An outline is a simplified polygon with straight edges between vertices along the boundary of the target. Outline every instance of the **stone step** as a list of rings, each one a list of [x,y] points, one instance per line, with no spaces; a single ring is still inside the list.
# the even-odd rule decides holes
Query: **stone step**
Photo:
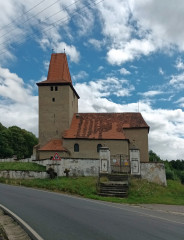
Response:
[[[121,186],[119,187],[124,186],[128,186],[128,182],[127,181],[121,182],[110,181],[108,182],[102,182],[101,181],[100,186]]]
[[[109,175],[108,177],[109,181],[128,181],[128,175]]]
[[[99,193],[100,196],[103,196],[106,197],[104,196],[109,197],[127,197],[128,193]]]
[[[107,191],[111,191],[115,192],[120,191],[126,191],[129,189],[127,188],[120,188],[122,189],[116,188],[100,188],[99,190],[100,192]]]

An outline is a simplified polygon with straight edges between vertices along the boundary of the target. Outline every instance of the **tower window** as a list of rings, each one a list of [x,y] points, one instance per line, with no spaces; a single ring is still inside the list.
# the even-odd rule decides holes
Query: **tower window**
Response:
[[[74,144],[74,152],[79,152],[79,144],[75,143],[77,144]]]
[[[53,91],[53,86],[52,87],[51,85],[50,90]]]
[[[58,91],[58,87],[56,85],[55,87],[55,91]]]
[[[52,98],[52,102],[55,102],[55,98]]]
[[[103,146],[100,144],[98,144],[97,147],[97,152],[99,152],[101,147]]]

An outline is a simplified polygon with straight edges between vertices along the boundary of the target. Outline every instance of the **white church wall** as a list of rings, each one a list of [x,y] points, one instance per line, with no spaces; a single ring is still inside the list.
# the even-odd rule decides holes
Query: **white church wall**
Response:
[[[99,170],[100,162],[97,158],[97,160],[83,159],[63,159],[60,161],[46,160],[46,163],[44,163],[44,166],[47,162],[47,168],[52,167],[54,168],[55,172],[57,172],[58,176],[65,176],[65,172],[64,174],[65,169],[68,169],[69,171],[69,176],[98,176]]]

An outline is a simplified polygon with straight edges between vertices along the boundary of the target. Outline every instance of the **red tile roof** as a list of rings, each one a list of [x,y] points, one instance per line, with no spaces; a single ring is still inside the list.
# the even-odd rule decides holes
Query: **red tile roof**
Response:
[[[39,149],[39,151],[68,151],[63,147],[63,143],[62,140],[58,139],[53,139],[49,141],[49,142]]]
[[[47,80],[37,83],[38,86],[57,85],[70,85],[70,86],[75,93],[78,98],[80,98],[79,97],[72,84],[72,82],[68,65],[67,58],[65,53],[53,53],[51,56],[51,57],[48,74],[47,79]]]
[[[74,138],[95,139],[126,139],[126,137],[123,129],[132,128],[147,128],[149,131],[149,127],[144,120],[141,114],[139,113],[76,113],[78,114],[74,114],[71,125],[69,130],[65,131],[63,138],[70,139]]]
[[[72,83],[72,82],[68,66],[67,58],[65,53],[53,53],[51,56],[51,57],[48,74],[47,79],[47,80],[41,82],[42,84],[45,83]]]

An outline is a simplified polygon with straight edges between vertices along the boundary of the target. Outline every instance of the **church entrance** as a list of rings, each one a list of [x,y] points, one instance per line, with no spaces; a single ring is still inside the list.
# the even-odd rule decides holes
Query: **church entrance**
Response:
[[[110,156],[111,164],[111,172],[114,173],[130,173],[131,167],[130,169],[130,164],[129,155],[121,154],[115,154],[117,155],[112,155]]]

